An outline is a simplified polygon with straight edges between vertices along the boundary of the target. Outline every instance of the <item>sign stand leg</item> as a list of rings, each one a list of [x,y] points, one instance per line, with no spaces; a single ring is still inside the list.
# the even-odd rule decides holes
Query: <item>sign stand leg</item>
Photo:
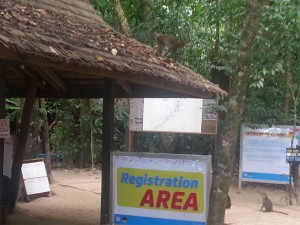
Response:
[[[292,187],[291,184],[292,186],[291,175],[291,170],[292,166],[291,168],[291,163],[289,163],[289,185],[288,194],[289,198],[288,196],[289,200],[289,205],[292,205]]]

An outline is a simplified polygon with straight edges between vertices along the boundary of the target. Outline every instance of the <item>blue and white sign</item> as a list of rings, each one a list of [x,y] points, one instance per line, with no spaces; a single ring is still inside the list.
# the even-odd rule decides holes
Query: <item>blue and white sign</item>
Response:
[[[267,183],[273,183],[284,184],[289,182],[289,166],[286,160],[286,149],[291,147],[291,143],[294,132],[293,126],[262,127],[258,129],[254,129],[242,126],[241,133],[241,143],[240,166],[240,187],[242,181],[247,181]],[[293,147],[297,146],[299,138],[299,127],[296,127],[295,136],[293,142]]]

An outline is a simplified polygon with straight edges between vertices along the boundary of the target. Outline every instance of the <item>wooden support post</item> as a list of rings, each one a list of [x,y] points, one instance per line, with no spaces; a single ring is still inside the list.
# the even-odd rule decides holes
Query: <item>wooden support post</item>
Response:
[[[5,88],[6,90],[5,83],[6,67],[5,63],[0,61],[0,119],[5,119]],[[0,215],[0,225],[2,224],[3,214],[2,206],[3,204],[3,169],[4,149],[4,138],[0,138],[0,182],[0,202],[1,206]]]
[[[12,194],[10,203],[10,207],[13,208],[15,207],[17,197],[19,188],[19,183],[21,175],[21,169],[23,160],[25,153],[25,149],[27,141],[29,129],[30,127],[30,121],[33,107],[35,100],[37,89],[37,81],[32,79],[29,84],[28,89],[27,96],[25,101],[21,118],[21,125],[20,132],[16,147],[16,151],[14,157],[12,168]]]
[[[114,107],[115,85],[115,81],[111,79],[107,79],[105,82],[103,102],[103,129],[102,152],[102,176],[101,199],[101,220],[100,224],[105,225],[103,224],[108,224],[112,222],[110,216],[111,209],[110,200],[111,189],[110,176],[110,153],[113,149],[112,150],[113,145],[114,125]]]
[[[129,129],[129,133],[127,134],[129,134],[128,143],[128,152],[132,152],[133,151],[133,147],[134,133],[135,135],[134,131],[130,131]]]

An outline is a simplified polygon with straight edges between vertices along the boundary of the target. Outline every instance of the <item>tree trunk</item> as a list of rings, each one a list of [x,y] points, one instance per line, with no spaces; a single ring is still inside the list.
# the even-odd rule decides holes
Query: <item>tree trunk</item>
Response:
[[[46,99],[42,98],[40,100],[40,106],[42,110],[43,113],[41,113],[41,118],[43,122],[42,128],[43,127],[42,137],[43,143],[42,141],[45,151],[45,165],[48,178],[50,184],[54,182],[53,176],[51,170],[51,154],[49,138],[49,126],[47,116],[46,105],[45,100]]]
[[[114,0],[114,5],[115,11],[119,20],[119,21],[121,28],[121,32],[126,35],[128,36],[130,35],[129,26],[127,19],[125,16],[122,6],[120,2],[120,0]]]
[[[90,104],[89,99],[82,99],[80,100],[81,106],[80,111],[80,115],[81,139],[81,144],[82,148],[80,150],[79,154],[78,167],[81,168],[85,168],[89,167],[91,156],[91,139],[90,135],[91,131],[91,126],[89,111],[90,113]]]
[[[36,157],[40,151],[39,138],[40,124],[39,107],[38,100],[35,100],[32,111],[32,114],[30,118],[30,126],[29,133],[27,139],[27,143],[26,143],[24,159],[31,159]],[[22,107],[24,107],[24,99],[21,100],[22,104]]]
[[[227,194],[230,186],[233,172],[233,164],[235,157],[235,150],[241,119],[243,114],[246,96],[246,92],[250,71],[251,60],[253,51],[253,47],[256,35],[258,31],[262,7],[269,1],[255,0],[246,0],[246,15],[244,27],[241,37],[236,64],[236,76],[233,76],[231,82],[228,96],[229,100],[227,112],[223,123],[217,136],[214,163],[213,176],[210,197],[210,203],[208,219],[208,225],[224,225],[224,220],[225,210]]]
[[[151,14],[151,7],[150,9],[151,4],[151,0],[140,0],[140,2],[142,10],[142,21],[144,22],[148,22],[150,20]]]
[[[286,61],[287,66],[287,70],[285,80],[286,81],[285,86],[284,104],[284,115],[283,122],[285,125],[288,124],[289,120],[289,110],[290,96],[291,98],[290,92],[290,88],[292,80],[291,73],[291,50],[289,50],[287,58],[287,63]]]
[[[25,149],[28,135],[30,126],[30,120],[35,99],[37,88],[37,81],[35,80],[30,80],[30,84],[29,82],[27,97],[23,108],[21,119],[21,127],[19,136],[18,141],[16,144],[16,149],[13,161],[12,168],[12,179],[11,177],[12,185],[11,196],[10,207],[13,208],[15,207],[17,197],[19,188],[19,184],[21,175],[21,168],[25,153]]]

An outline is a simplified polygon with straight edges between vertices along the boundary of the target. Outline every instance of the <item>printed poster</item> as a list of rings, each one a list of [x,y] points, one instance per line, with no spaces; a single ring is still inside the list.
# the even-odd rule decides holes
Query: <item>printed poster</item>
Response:
[[[266,127],[255,129],[242,126],[241,135],[241,152],[240,179],[243,181],[254,181],[268,183],[288,183],[289,179],[289,165],[286,161],[286,148],[290,148],[292,139],[294,132],[293,126],[288,126]],[[294,146],[298,145],[299,137],[299,128],[297,126],[294,138],[293,145]]]

